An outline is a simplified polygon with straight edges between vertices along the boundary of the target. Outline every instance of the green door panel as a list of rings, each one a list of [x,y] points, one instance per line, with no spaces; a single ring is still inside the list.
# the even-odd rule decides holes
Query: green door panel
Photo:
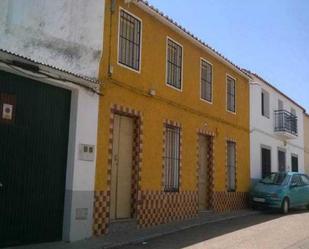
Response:
[[[15,120],[11,123],[0,122],[0,181],[3,185],[0,189],[0,247],[40,242],[62,240],[62,234],[67,153],[71,95],[70,91],[59,88],[16,75],[0,71],[0,108],[6,101],[5,96],[12,96],[16,99],[15,107]]]

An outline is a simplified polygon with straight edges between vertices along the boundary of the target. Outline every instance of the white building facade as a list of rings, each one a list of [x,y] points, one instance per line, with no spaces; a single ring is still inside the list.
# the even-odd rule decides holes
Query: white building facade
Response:
[[[72,241],[92,237],[94,187],[95,181],[96,149],[98,117],[99,89],[98,74],[103,45],[104,19],[105,0],[91,0],[87,1],[81,0],[1,0],[0,5],[0,62],[0,72],[13,74],[61,89],[69,90],[71,94],[68,143],[67,145],[66,172],[64,192],[63,221],[61,240]],[[30,207],[34,210],[38,207]],[[0,241],[5,245],[6,241]]]
[[[271,172],[292,171],[304,172],[304,134],[303,119],[304,109],[299,105],[277,89],[257,75],[250,73],[252,79],[250,83],[250,146],[251,168],[251,179],[254,181],[262,178]]]

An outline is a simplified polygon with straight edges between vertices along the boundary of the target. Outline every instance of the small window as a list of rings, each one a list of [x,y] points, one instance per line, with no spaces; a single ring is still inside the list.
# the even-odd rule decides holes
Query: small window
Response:
[[[140,69],[140,54],[141,32],[141,22],[136,18],[129,14],[123,10],[120,10],[120,19],[119,42],[119,57],[118,59],[119,63],[134,70],[139,71]]]
[[[296,115],[296,110],[293,108],[291,108],[291,112],[295,117]]]
[[[269,114],[270,112],[269,107],[270,109],[269,102],[269,93],[264,90],[262,90],[261,95],[261,112],[262,116],[264,116],[268,118],[269,118]]]
[[[181,128],[170,125],[166,125],[165,129],[166,129],[165,145],[164,166],[164,187],[165,191],[171,192],[178,191],[179,189],[179,179],[180,157],[180,129]]]
[[[169,39],[167,41],[167,84],[174,87],[178,89],[181,89],[182,79],[182,47],[178,44]]]
[[[283,101],[279,99],[278,100],[278,110],[283,110]]]
[[[201,98],[209,102],[212,102],[212,65],[209,63],[203,60],[201,60]]]
[[[236,143],[234,142],[228,141],[227,144],[227,175],[228,173],[227,180],[227,185],[228,191],[235,191],[236,189]]]
[[[236,97],[235,88],[235,79],[231,78],[232,77],[227,76],[227,110],[231,112],[235,112],[236,111],[235,104]]]

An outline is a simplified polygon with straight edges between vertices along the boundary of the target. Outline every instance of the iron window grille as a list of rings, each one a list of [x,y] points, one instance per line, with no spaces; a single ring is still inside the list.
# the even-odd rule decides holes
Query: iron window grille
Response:
[[[182,47],[176,43],[169,39],[168,40],[168,45],[167,43],[168,48],[167,55],[167,84],[168,84],[176,88],[181,89],[182,73]]]
[[[165,147],[164,164],[164,178],[165,176],[164,183],[164,190],[167,192],[175,192],[179,190],[179,179],[180,157],[180,128],[178,127],[173,126],[169,125],[166,125],[165,129],[166,129]]]
[[[235,101],[236,97],[235,92],[235,80],[232,78],[228,76],[227,79],[227,110],[231,112],[235,112]]]
[[[209,102],[212,102],[212,65],[203,60],[201,62],[201,98]]]
[[[133,16],[122,10],[120,12],[120,20],[119,43],[119,55],[118,62],[121,64],[138,71],[140,70],[140,63],[141,29],[141,22]]]
[[[236,143],[231,141],[228,141],[227,144],[227,190],[231,192],[236,191]]]
[[[276,110],[275,112],[274,110],[275,120],[275,132],[286,132],[296,136],[298,135],[297,118],[297,116],[285,110]]]

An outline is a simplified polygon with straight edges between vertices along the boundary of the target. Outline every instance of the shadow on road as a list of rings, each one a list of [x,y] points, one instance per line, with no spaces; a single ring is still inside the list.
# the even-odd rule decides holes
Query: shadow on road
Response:
[[[133,245],[128,245],[121,248],[132,249],[179,249],[188,247],[208,240],[217,237],[243,229],[253,226],[280,218],[284,216],[277,211],[267,211],[263,210],[259,214],[243,217],[237,218],[204,225],[192,228],[174,233],[141,243]],[[306,210],[291,210],[290,215],[300,214],[308,211]]]

